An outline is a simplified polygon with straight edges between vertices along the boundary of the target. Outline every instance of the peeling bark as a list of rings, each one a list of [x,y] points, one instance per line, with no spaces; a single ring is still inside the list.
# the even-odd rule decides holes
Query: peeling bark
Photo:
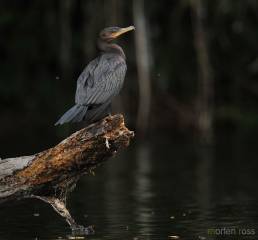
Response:
[[[128,146],[130,141],[134,134],[125,127],[124,120],[122,115],[110,116],[79,131],[73,134],[54,147],[34,155],[0,160],[0,203],[11,199],[30,198],[36,198],[48,203],[68,222],[73,229],[82,229],[82,227],[77,225],[69,213],[65,206],[67,194],[71,192],[79,178],[84,174],[88,173],[93,170],[97,166],[108,158],[112,156],[120,149]]]

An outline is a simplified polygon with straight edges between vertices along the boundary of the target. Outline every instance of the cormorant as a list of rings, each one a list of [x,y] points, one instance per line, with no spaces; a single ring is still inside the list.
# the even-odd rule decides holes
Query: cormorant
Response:
[[[82,72],[77,81],[77,88],[75,98],[75,105],[66,112],[55,124],[56,125],[71,122],[75,122],[86,121],[87,123],[91,123],[105,117],[110,106],[112,98],[118,94],[122,88],[127,68],[126,63],[126,58],[123,49],[112,41],[117,38],[117,37],[127,32],[136,29],[132,26],[124,28],[116,27],[109,27],[104,29],[100,32],[97,44],[98,50],[100,51],[100,55],[89,63]]]

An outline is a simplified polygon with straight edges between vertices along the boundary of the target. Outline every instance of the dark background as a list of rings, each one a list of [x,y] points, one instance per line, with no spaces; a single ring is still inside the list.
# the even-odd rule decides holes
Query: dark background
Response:
[[[73,104],[77,78],[87,63],[97,56],[96,39],[100,30],[108,26],[135,26],[136,30],[121,37],[118,42],[123,48],[127,57],[128,70],[123,91],[113,102],[113,111],[124,113],[127,126],[136,132],[136,137],[127,150],[108,162],[96,172],[96,177],[87,176],[80,181],[69,203],[72,214],[84,225],[96,224],[97,235],[91,239],[134,239],[165,239],[172,234],[190,239],[213,238],[207,234],[207,229],[222,227],[244,229],[258,227],[257,180],[258,86],[258,0],[237,1],[233,0],[173,0],[151,1],[91,0],[7,1],[1,0],[0,7],[0,157],[26,155],[41,151],[56,144],[84,124],[55,127],[54,123]],[[18,202],[13,208],[2,206],[0,213],[0,239],[35,239],[35,236],[51,239],[68,234],[70,230],[51,208],[35,200]]]
[[[50,144],[69,133],[70,126],[54,128],[53,124],[74,102],[74,95],[77,78],[86,64],[96,56],[96,39],[99,31],[104,27],[113,25],[122,26],[136,25],[136,31],[123,36],[119,41],[127,56],[128,71],[124,88],[119,98],[114,100],[114,112],[124,112],[129,126],[134,129],[138,127],[140,133],[142,127],[144,132],[183,132],[190,136],[207,130],[198,117],[206,110],[212,123],[208,130],[215,132],[224,127],[233,131],[257,131],[258,121],[257,109],[258,101],[258,88],[257,77],[258,73],[257,44],[258,4],[256,0],[240,1],[229,0],[209,1],[148,1],[147,5],[140,1],[120,1],[116,0],[100,1],[39,1],[1,1],[0,6],[0,62],[0,100],[1,116],[0,121],[1,129],[0,133],[1,151],[2,156],[38,150],[40,142],[44,145],[46,141]],[[140,106],[145,91],[150,102],[149,114],[143,118],[139,117]],[[147,46],[137,46],[137,36],[143,37]],[[147,55],[146,65],[138,59],[141,54]],[[139,92],[139,85],[144,82],[151,86],[147,89],[144,84]],[[143,19],[143,27],[138,26],[137,19]],[[30,144],[29,149],[23,146],[24,139]],[[147,76],[141,76],[141,72],[147,72]],[[210,86],[205,90],[205,85]]]

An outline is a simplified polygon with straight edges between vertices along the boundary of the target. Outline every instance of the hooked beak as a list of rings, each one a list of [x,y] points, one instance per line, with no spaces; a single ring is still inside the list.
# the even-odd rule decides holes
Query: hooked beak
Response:
[[[130,26],[125,28],[121,28],[117,31],[118,32],[112,33],[111,37],[112,35],[112,38],[116,38],[121,35],[125,33],[136,29],[135,28],[134,26]]]

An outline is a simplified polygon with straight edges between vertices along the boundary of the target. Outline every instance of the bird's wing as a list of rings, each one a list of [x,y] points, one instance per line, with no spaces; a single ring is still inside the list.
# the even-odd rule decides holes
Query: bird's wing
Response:
[[[96,67],[97,67],[100,60],[100,57],[98,57],[93,60],[85,67],[83,71],[80,75],[77,81],[77,87],[81,88],[87,85],[87,86],[92,87],[93,85],[93,73]]]
[[[126,64],[124,60],[119,58],[109,58],[104,55],[92,61],[85,69],[79,78],[77,82],[77,88],[75,100],[77,104],[89,105],[92,104],[101,104],[107,101],[113,96],[117,95],[122,87],[126,71]]]

